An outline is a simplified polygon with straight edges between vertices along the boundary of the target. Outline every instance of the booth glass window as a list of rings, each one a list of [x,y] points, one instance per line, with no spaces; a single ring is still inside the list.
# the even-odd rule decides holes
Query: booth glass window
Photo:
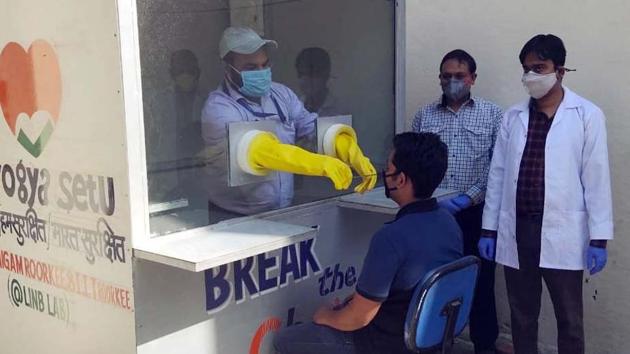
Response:
[[[151,233],[160,235],[212,224],[227,219],[301,204],[352,192],[361,179],[356,173],[352,186],[344,191],[337,191],[326,177],[274,174],[260,180],[247,177],[238,181],[230,172],[230,148],[228,130],[237,131],[226,122],[236,120],[243,114],[242,107],[231,113],[224,106],[225,79],[229,66],[220,58],[219,43],[224,30],[231,26],[252,28],[264,38],[276,40],[278,47],[267,50],[274,82],[283,85],[271,87],[281,91],[278,100],[292,100],[289,105],[303,107],[311,121],[316,117],[350,115],[361,149],[379,171],[384,166],[394,133],[395,43],[394,2],[380,0],[137,0],[138,14]],[[317,152],[316,128],[300,127],[287,138],[300,147]],[[227,94],[236,94],[231,85]],[[300,135],[299,128],[308,133]]]

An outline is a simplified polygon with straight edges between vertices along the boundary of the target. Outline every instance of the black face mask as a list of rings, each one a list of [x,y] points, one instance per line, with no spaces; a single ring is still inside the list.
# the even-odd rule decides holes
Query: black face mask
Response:
[[[391,174],[387,174],[385,169],[381,171],[383,182],[384,190],[386,198],[391,199],[391,191],[394,191],[398,189],[397,187],[393,187],[393,188],[388,187],[386,180],[387,177],[390,177],[395,176],[401,173],[403,171],[397,171]]]

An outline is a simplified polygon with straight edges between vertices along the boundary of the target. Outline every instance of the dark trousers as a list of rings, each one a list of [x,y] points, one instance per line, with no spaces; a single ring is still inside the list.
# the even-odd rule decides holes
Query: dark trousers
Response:
[[[498,328],[494,289],[495,279],[495,269],[496,263],[482,258],[481,266],[470,315],[469,323],[470,337],[475,346],[475,351],[486,350],[494,350],[495,342],[498,336]],[[478,246],[478,242],[480,238],[483,207],[483,203],[463,210],[455,215],[456,219],[463,233],[464,241],[464,251],[465,255],[474,255],[479,257]]]
[[[540,268],[539,264],[540,260],[542,215],[517,217],[516,226],[516,233],[519,263],[519,269],[504,267],[508,297],[511,313],[512,334],[515,354],[538,354],[537,346],[538,340],[538,321],[541,305],[542,281],[544,279],[552,301],[557,322],[558,338],[558,354],[584,354],[584,346],[582,286],[583,271],[564,270]]]
[[[277,354],[358,354],[353,337],[353,332],[343,332],[327,326],[320,325],[310,322],[283,328],[274,336],[273,346]]]

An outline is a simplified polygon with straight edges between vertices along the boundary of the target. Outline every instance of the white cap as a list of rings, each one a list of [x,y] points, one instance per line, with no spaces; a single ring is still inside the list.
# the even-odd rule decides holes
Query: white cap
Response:
[[[277,42],[273,40],[262,39],[255,31],[247,27],[227,27],[224,31],[219,44],[219,53],[222,60],[229,52],[234,52],[240,54],[250,54],[254,53],[264,46],[270,44],[276,49],[278,46]]]

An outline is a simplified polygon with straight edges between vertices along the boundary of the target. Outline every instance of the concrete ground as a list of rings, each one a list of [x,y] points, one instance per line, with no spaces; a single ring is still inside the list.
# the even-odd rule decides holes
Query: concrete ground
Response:
[[[462,335],[455,340],[455,345],[451,354],[474,354],[474,349],[473,345],[468,338],[467,333],[463,333]],[[506,338],[501,335],[497,341],[496,347],[497,349],[497,354],[513,354],[513,350],[509,338]]]
[[[472,343],[464,340],[457,339],[455,342],[455,345],[453,350],[451,354],[474,354],[474,352]]]

